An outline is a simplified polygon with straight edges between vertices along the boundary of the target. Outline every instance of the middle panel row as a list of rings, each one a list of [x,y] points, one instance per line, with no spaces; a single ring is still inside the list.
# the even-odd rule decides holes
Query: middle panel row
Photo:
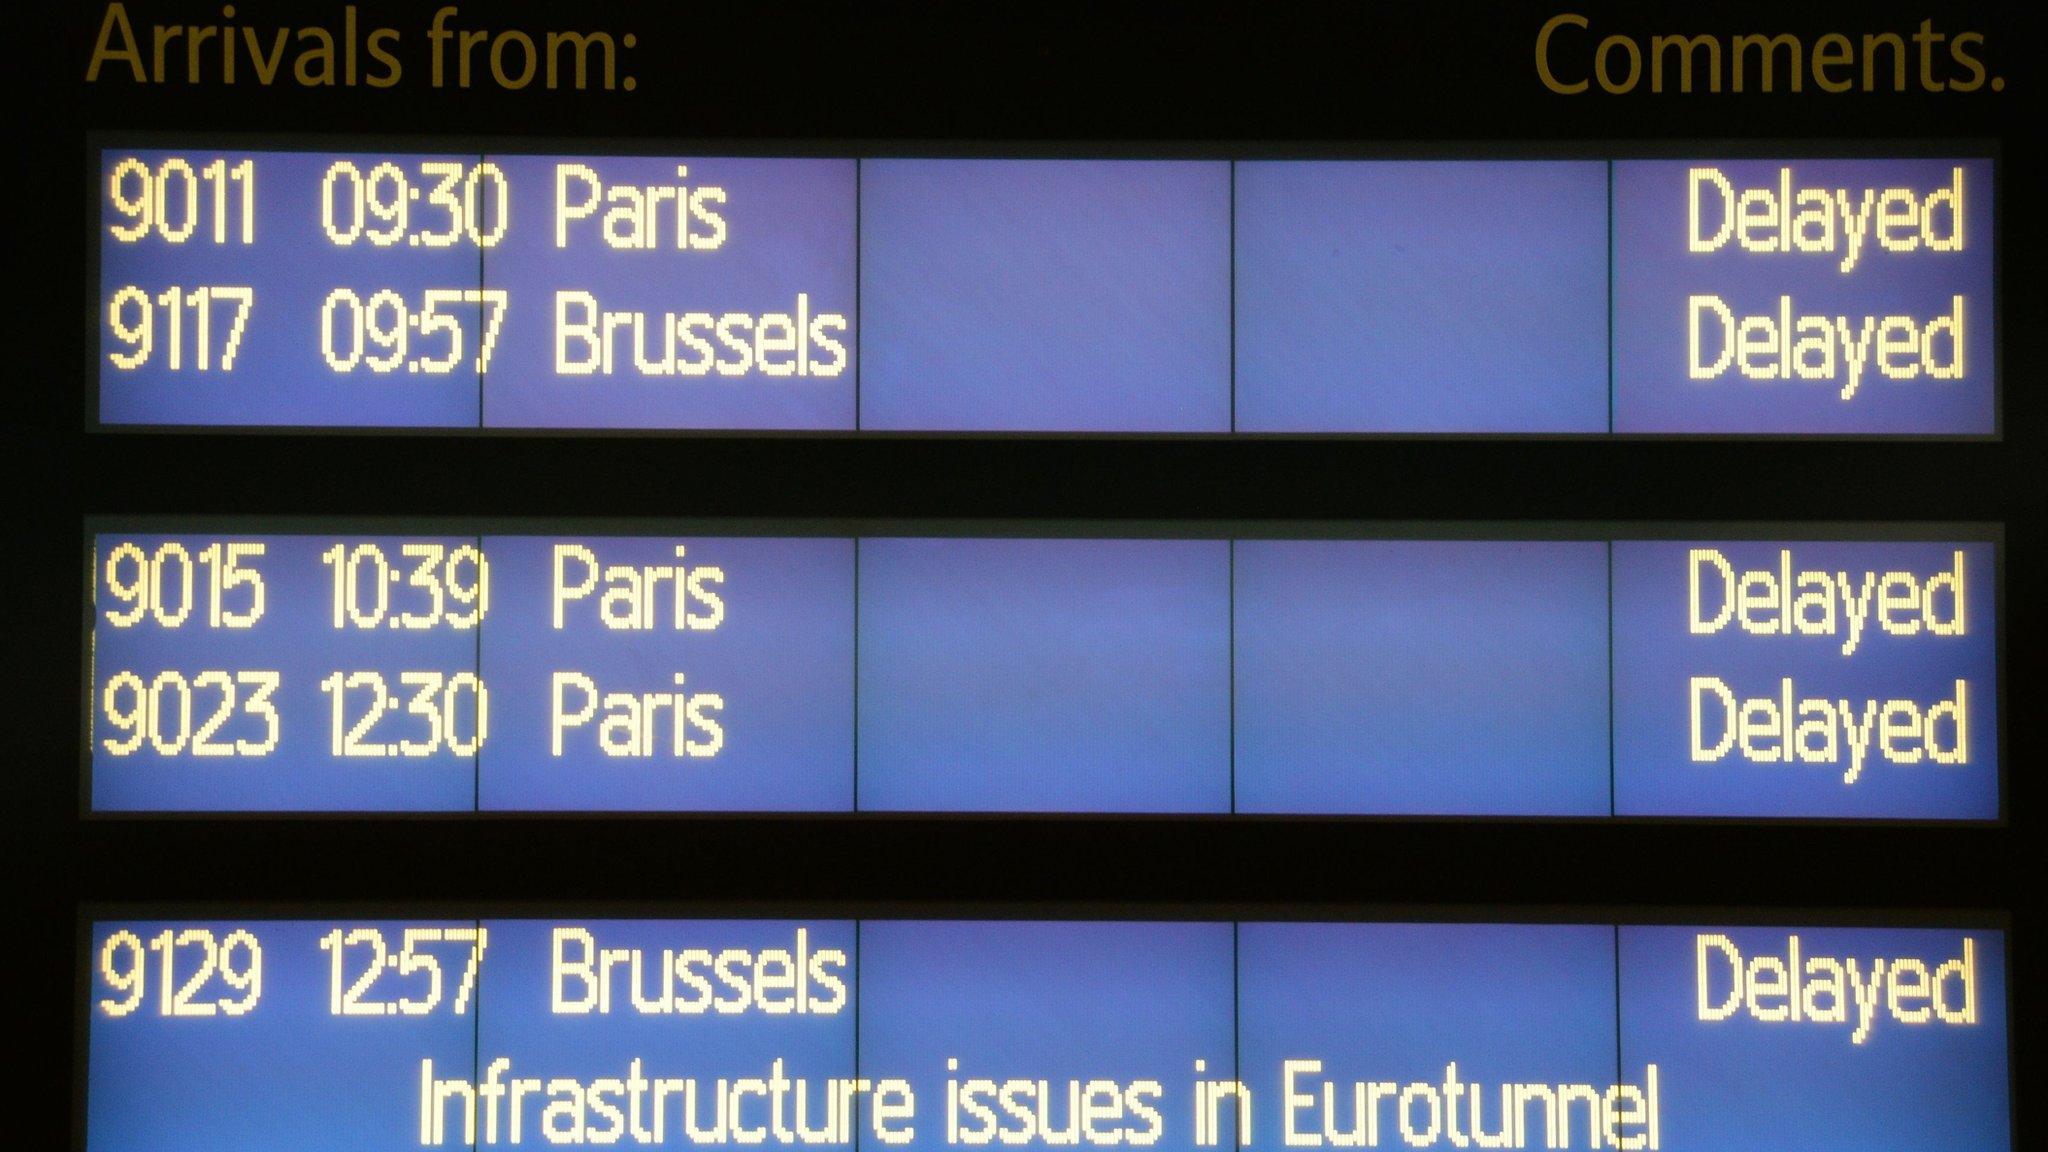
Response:
[[[92,538],[90,805],[98,811],[835,811],[1682,816],[1993,819],[1999,815],[1996,532],[1977,527],[1942,538],[1607,539],[1576,528],[1524,539],[1111,539],[461,534],[257,533],[106,526]]]

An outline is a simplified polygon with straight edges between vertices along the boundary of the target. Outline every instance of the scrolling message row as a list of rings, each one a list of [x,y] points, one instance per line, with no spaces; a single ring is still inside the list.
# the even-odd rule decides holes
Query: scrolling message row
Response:
[[[805,921],[482,921],[99,923],[91,934],[86,1147],[94,1152],[264,1147],[426,1148],[516,1146],[935,1148],[982,1147],[1643,1149],[1710,1152],[1747,1148],[1992,1152],[2011,1148],[2004,938],[1998,930],[1597,925]]]
[[[2000,811],[1995,544],[1988,540],[1314,540],[170,534],[109,531],[93,537],[88,751],[92,808],[108,811],[235,810],[993,811],[1996,819]]]
[[[107,148],[100,153],[98,418],[108,425],[783,430],[896,432],[1990,434],[1996,431],[1992,161],[1985,159],[1258,161],[870,159],[327,153]]]

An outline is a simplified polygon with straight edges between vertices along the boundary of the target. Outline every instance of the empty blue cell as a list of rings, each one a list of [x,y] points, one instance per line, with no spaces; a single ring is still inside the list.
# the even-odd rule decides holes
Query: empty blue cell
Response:
[[[1060,812],[1227,811],[1229,806],[1228,556],[1221,541],[879,539],[860,544],[858,802],[861,809]]]
[[[1598,542],[1467,542],[1239,541],[1235,559],[1236,798],[1239,812],[1605,815],[1609,812],[1605,546]]]
[[[860,421],[864,429],[931,431],[1221,432],[1230,430],[1229,169],[1222,162],[874,160],[862,164],[861,239],[862,339]]]
[[[1607,239],[1606,166],[1598,162],[1243,162],[1236,166],[1236,429],[1255,432],[1596,433],[1607,431]]]

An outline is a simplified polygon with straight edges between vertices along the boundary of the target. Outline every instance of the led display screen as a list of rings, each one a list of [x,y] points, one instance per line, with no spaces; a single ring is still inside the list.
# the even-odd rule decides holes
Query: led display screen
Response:
[[[261,1147],[364,1150],[463,1147],[823,1147],[1447,1148],[1997,1152],[2011,1147],[2005,933],[1984,927],[1738,926],[1724,924],[484,919],[99,921],[87,939],[85,1147],[93,1152]]]
[[[1991,159],[1202,160],[771,157],[275,151],[163,146],[99,150],[96,413],[100,426],[1186,434],[1848,434],[1986,436],[1998,433]]]
[[[2001,813],[1996,529],[1820,539],[1780,528],[1688,539],[1639,529],[1516,529],[1510,539],[1474,539],[1455,525],[1401,539],[730,534],[643,526],[628,534],[443,522],[426,528],[97,524],[89,544],[88,808],[102,812],[249,811],[985,812],[1997,820]]]

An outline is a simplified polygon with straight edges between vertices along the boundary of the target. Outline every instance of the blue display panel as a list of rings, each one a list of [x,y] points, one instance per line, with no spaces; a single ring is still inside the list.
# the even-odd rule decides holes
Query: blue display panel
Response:
[[[1999,811],[1996,556],[1989,544],[1910,542],[1622,541],[1614,545],[1614,687],[1615,801],[1618,814],[1927,818],[1991,818]]]
[[[2004,933],[1995,929],[1624,925],[487,919],[94,923],[87,940],[85,1147],[93,1152],[171,1152],[233,1146],[351,1149],[556,1146],[1335,1148],[1807,1149],[2000,1152],[2011,1147]]]
[[[1993,183],[1989,160],[1786,160],[1619,161],[1614,167],[1614,336],[1615,430],[1622,432],[1988,434],[1996,430]]]
[[[1600,162],[1245,162],[1236,165],[1236,429],[1247,432],[1603,433],[1609,430],[1607,320],[1607,165]]]
[[[1230,800],[1229,553],[1223,540],[863,540],[861,550],[860,803],[863,808],[931,811],[1016,810],[1083,812],[1226,811]]]
[[[1610,539],[1576,527],[1559,539],[1259,539],[757,536],[498,531],[254,533],[109,526],[91,539],[86,804],[93,812],[344,811],[976,812],[1995,820],[2001,815],[1996,532],[1979,528],[1937,539]]]
[[[1236,809],[1245,812],[1413,813],[1602,816],[1609,814],[1607,546],[1604,542],[1289,541],[1249,540],[1235,544]]]
[[[106,147],[98,151],[97,419],[101,425],[985,433],[1584,435],[1609,434],[1993,435],[1998,431],[1992,163],[1988,158],[1781,160],[1134,160],[347,153]]]
[[[861,427],[897,431],[1065,431],[1226,432],[1230,430],[1230,165],[1220,162],[871,160],[862,164],[862,294],[866,310],[862,347]]]

